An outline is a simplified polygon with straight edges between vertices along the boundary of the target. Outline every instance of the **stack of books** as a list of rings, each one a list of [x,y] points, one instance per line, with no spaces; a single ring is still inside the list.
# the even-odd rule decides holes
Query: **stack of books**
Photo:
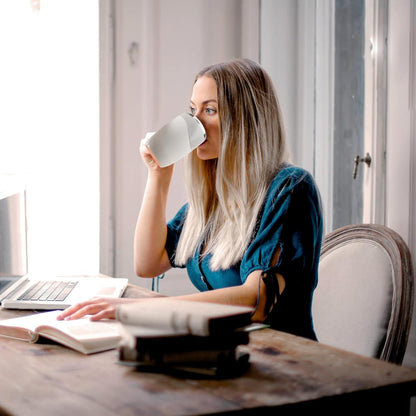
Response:
[[[246,370],[249,364],[249,353],[241,351],[240,346],[247,345],[249,341],[249,331],[251,320],[252,309],[248,307],[180,300],[167,298],[154,301],[133,303],[120,305],[117,309],[117,318],[122,324],[122,340],[118,349],[119,363],[136,366],[139,370],[150,371],[156,370],[199,375],[206,375],[218,377],[227,377],[239,375]]]

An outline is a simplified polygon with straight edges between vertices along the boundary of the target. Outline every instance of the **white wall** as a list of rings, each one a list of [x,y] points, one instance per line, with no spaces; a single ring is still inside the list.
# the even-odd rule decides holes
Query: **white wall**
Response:
[[[298,64],[297,55],[294,48],[298,43],[298,38],[297,1],[289,0],[261,0],[261,24],[260,28],[261,34],[261,63],[273,79],[281,105],[287,133],[292,154],[295,160],[299,160],[300,156],[296,150],[295,139],[298,135],[297,110],[298,83],[297,68]]]

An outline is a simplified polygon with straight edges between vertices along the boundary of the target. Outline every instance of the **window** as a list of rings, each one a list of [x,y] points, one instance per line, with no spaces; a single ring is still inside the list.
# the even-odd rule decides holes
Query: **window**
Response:
[[[0,80],[0,111],[2,118],[0,125],[0,173],[17,175],[26,184],[27,194],[28,238],[28,262],[29,272],[47,272],[61,274],[90,274],[98,272],[99,262],[99,115],[98,14],[98,1],[74,0],[70,2],[59,0],[30,1],[26,0],[14,0],[2,3],[0,17],[0,46],[2,54],[2,68]]]

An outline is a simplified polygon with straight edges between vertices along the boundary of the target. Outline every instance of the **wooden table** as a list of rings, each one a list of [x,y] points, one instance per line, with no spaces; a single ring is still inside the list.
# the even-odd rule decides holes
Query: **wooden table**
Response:
[[[250,333],[250,343],[246,348],[250,354],[250,368],[243,376],[224,380],[206,379],[183,379],[163,374],[139,372],[132,368],[117,364],[116,350],[86,356],[55,344],[29,344],[19,341],[0,339],[0,414],[25,415],[94,415],[148,415],[243,414],[306,414],[314,415],[318,411],[322,414],[340,415],[355,412],[354,416],[364,414],[409,414],[409,397],[416,395],[416,371],[411,369],[356,355],[282,332],[267,329]],[[0,310],[0,320],[15,315],[14,311]]]

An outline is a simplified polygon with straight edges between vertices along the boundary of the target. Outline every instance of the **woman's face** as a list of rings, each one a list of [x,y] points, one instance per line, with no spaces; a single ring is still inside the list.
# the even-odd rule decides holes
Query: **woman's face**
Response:
[[[218,112],[217,87],[213,78],[209,76],[201,76],[195,83],[193,87],[192,96],[190,102],[191,113],[201,121],[206,131],[206,141],[201,144],[197,149],[197,156],[202,160],[208,160],[218,158],[219,152],[219,125]]]

